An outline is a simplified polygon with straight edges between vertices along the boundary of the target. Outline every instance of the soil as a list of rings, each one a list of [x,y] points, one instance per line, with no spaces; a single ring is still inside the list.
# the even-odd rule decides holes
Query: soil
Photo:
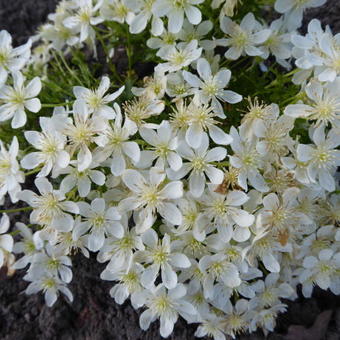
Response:
[[[108,293],[113,283],[100,280],[99,275],[105,266],[97,263],[94,257],[87,259],[80,255],[76,255],[73,261],[74,278],[70,286],[75,298],[72,305],[62,298],[51,308],[46,306],[41,295],[26,296],[23,292],[27,284],[22,278],[25,271],[18,271],[11,277],[7,277],[4,271],[0,272],[0,339],[7,340],[104,340],[108,339],[119,340],[160,340],[158,323],[153,323],[147,332],[140,330],[138,322],[139,314],[127,303],[121,306],[116,304]],[[316,289],[311,299],[300,298],[294,302],[286,302],[289,306],[287,313],[280,316],[274,333],[269,334],[268,339],[275,340],[335,340],[340,339],[340,298],[326,292]],[[13,36],[15,44],[24,43],[30,35],[34,34],[38,25],[46,20],[48,13],[53,12],[57,0],[0,0],[0,29],[7,29]],[[335,32],[340,32],[340,0],[329,0],[327,5],[308,12],[308,18],[318,17],[326,24],[330,24]],[[194,339],[195,326],[186,324],[185,320],[178,320],[174,332],[169,338],[173,340],[187,340]],[[262,333],[258,332],[253,334],[237,337],[242,340],[258,340],[266,338]],[[16,215],[13,219],[20,220],[26,217]]]

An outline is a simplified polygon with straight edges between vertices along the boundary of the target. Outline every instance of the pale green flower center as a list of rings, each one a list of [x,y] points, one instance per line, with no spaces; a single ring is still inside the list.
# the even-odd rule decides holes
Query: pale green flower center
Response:
[[[153,303],[153,309],[160,315],[164,314],[166,311],[170,309],[172,305],[170,299],[166,296],[160,296],[156,298]]]
[[[224,266],[222,262],[215,262],[213,263],[212,263],[209,269],[209,272],[215,277],[219,277],[224,271]]]
[[[130,292],[135,290],[138,288],[139,284],[139,279],[137,273],[133,272],[129,272],[129,273],[123,275],[122,279],[121,279],[128,288],[128,289]]]
[[[205,83],[203,87],[203,91],[206,95],[210,96],[214,96],[217,95],[218,89],[217,85],[216,84],[213,80],[210,80]]]
[[[198,172],[202,172],[206,167],[206,163],[204,159],[205,158],[200,157],[196,157],[196,158],[192,160],[192,166],[194,170],[194,171]]]
[[[132,238],[128,236],[126,236],[119,240],[118,239],[119,247],[122,250],[129,250],[134,247],[134,242]]]
[[[153,207],[157,205],[159,199],[159,195],[157,189],[158,188],[147,188],[142,196],[142,200],[148,204],[149,206]]]
[[[8,51],[4,50],[0,51],[0,64],[1,66],[5,66],[7,63],[9,58],[9,54]]]
[[[187,3],[187,0],[173,0],[173,4],[175,8],[176,7],[178,9],[186,8],[185,7]]]
[[[45,290],[53,288],[56,286],[56,282],[51,278],[47,278],[43,280],[42,285],[44,289]]]
[[[48,268],[52,270],[56,270],[59,266],[60,265],[60,261],[56,259],[53,259],[53,258],[49,260],[47,264]]]
[[[153,254],[153,259],[155,263],[159,264],[163,264],[167,262],[169,254],[162,248],[164,247],[159,246],[159,247]]]
[[[160,144],[159,146],[158,144],[155,150],[156,155],[163,157],[166,157],[168,153],[170,150],[166,144]]]
[[[94,227],[96,228],[100,228],[104,225],[105,221],[105,217],[102,215],[96,214],[95,216],[91,218],[91,222]]]

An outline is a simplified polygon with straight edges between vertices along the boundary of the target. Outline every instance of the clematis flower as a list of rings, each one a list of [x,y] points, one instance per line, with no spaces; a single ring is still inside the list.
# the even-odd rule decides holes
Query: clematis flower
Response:
[[[239,26],[228,17],[223,17],[220,23],[221,29],[227,36],[227,38],[219,39],[216,44],[229,47],[229,48],[225,54],[226,59],[237,60],[242,55],[257,56],[261,56],[263,53],[258,46],[266,41],[269,37],[271,33],[271,29],[263,29],[256,20],[253,13],[248,13],[242,20]]]
[[[175,135],[168,121],[163,121],[159,126],[156,133],[154,130],[147,128],[141,128],[139,132],[141,136],[148,144],[154,148],[154,151],[150,150],[146,150],[141,152],[140,162],[136,166],[142,168],[150,167],[153,161],[157,159],[155,166],[156,167],[164,169],[168,165],[175,171],[179,170],[182,165],[182,161],[181,157],[177,154],[176,150],[178,147],[178,139]]]
[[[111,103],[125,90],[125,85],[115,92],[110,94],[105,94],[108,90],[110,86],[110,80],[107,76],[102,77],[102,78],[98,88],[95,90],[91,90],[84,87],[78,86],[73,87],[73,92],[77,100],[83,100],[87,104],[90,114],[107,119],[115,119],[115,110],[107,104]]]
[[[326,140],[325,130],[323,126],[321,126],[312,131],[312,139],[315,144],[315,146],[300,144],[297,147],[297,156],[299,161],[308,162],[307,170],[311,181],[314,182],[318,179],[320,186],[329,191],[335,191],[335,183],[334,178],[332,175],[335,167],[340,166],[340,151],[335,149],[340,143],[339,137],[334,130],[329,133]]]
[[[219,114],[220,117],[225,117],[222,106],[218,100],[232,104],[238,103],[242,100],[242,96],[230,90],[225,90],[231,78],[231,71],[226,69],[221,69],[214,75],[212,75],[211,67],[206,59],[200,58],[197,62],[197,70],[200,78],[189,72],[183,70],[183,77],[194,89],[200,102],[207,105],[211,101],[215,111]]]
[[[27,295],[35,294],[40,291],[43,291],[46,304],[49,307],[53,306],[57,299],[60,292],[64,294],[68,299],[71,303],[73,300],[73,296],[70,290],[66,286],[66,284],[61,281],[58,277],[46,273],[42,277],[36,278],[26,275],[24,279],[31,282],[27,287],[25,291]]]
[[[79,42],[82,42],[89,38],[94,40],[95,33],[93,27],[104,21],[103,17],[97,16],[99,8],[102,6],[103,0],[93,2],[93,0],[75,0],[74,5],[77,10],[74,16],[69,16],[62,22],[66,27],[70,29],[76,29],[80,34]]]
[[[21,70],[28,61],[30,57],[32,41],[28,40],[26,44],[20,46],[15,48],[12,47],[12,38],[10,34],[6,30],[2,30],[0,33],[0,84],[4,83],[7,78],[8,72],[16,72]]]
[[[17,137],[13,137],[10,147],[9,146],[8,151],[5,146],[0,139],[0,202],[4,196],[9,193],[12,202],[14,203],[18,201],[17,195],[21,190],[20,183],[24,183],[24,176],[23,172],[19,170],[19,165],[17,159],[19,150],[19,146],[18,142]]]
[[[13,248],[14,241],[12,236],[10,234],[6,234],[10,226],[10,223],[9,218],[7,214],[3,214],[0,220],[0,269],[5,263],[6,265],[8,254],[12,252]]]
[[[148,174],[148,181],[142,174],[135,170],[129,169],[124,172],[122,176],[123,183],[131,190],[131,195],[120,202],[118,206],[120,210],[125,211],[137,210],[139,213],[137,225],[137,232],[142,233],[149,229],[155,221],[157,212],[167,221],[175,225],[180,225],[182,222],[182,215],[179,209],[172,201],[183,196],[183,183],[179,181],[174,181],[170,182],[163,187],[161,185],[165,178],[165,173],[159,169],[155,168],[151,168]]]
[[[288,105],[285,109],[284,114],[294,118],[304,118],[309,120],[316,121],[316,126],[322,125],[326,125],[330,123],[338,127],[340,123],[340,100],[338,94],[340,87],[340,78],[338,77],[335,81],[324,86],[317,82],[311,82],[304,88],[310,102],[306,104],[302,103]]]
[[[126,116],[124,118],[118,105],[115,105],[116,117],[114,123],[107,127],[94,139],[97,145],[98,145],[102,148],[100,152],[105,159],[112,156],[111,165],[111,172],[116,176],[122,175],[126,168],[126,157],[136,163],[140,160],[140,150],[137,143],[129,140],[137,131],[137,125]]]
[[[71,214],[79,214],[79,209],[75,202],[65,200],[65,195],[60,191],[54,190],[52,185],[45,177],[39,177],[34,182],[40,193],[39,195],[29,190],[24,190],[18,194],[18,198],[29,204],[33,209],[30,215],[30,219],[31,223],[50,226],[60,231],[66,232],[72,230],[74,221]]]
[[[322,6],[328,0],[306,0],[302,1],[298,0],[276,0],[274,7],[277,12],[286,14],[287,24],[288,28],[292,31],[300,27],[302,22],[303,12],[308,8],[312,8]]]
[[[95,198],[91,203],[91,205],[85,202],[78,202],[79,212],[81,216],[85,217],[84,221],[76,225],[73,230],[73,238],[77,239],[86,233],[90,230],[88,237],[87,244],[89,250],[95,252],[99,250],[104,244],[106,236],[113,235],[118,238],[122,238],[124,234],[124,230],[119,221],[121,217],[116,207],[111,207],[106,210],[106,204],[104,198]]]
[[[207,135],[205,132],[200,145],[197,149],[192,149],[184,142],[179,145],[178,152],[184,159],[188,160],[188,162],[184,162],[181,168],[177,171],[173,171],[172,169],[168,169],[167,174],[170,179],[180,179],[187,175],[190,171],[189,180],[189,190],[194,197],[200,197],[204,190],[206,183],[206,176],[208,177],[212,184],[221,184],[225,175],[222,170],[218,169],[211,163],[225,159],[227,152],[225,148],[221,147],[216,147],[209,150],[209,140]]]
[[[32,169],[36,168],[40,165],[44,165],[37,176],[40,177],[44,177],[48,175],[51,170],[55,170],[55,168],[65,168],[69,165],[70,158],[69,154],[64,150],[66,142],[66,137],[55,128],[54,120],[46,117],[40,117],[39,122],[43,132],[31,131],[25,131],[25,137],[30,144],[40,151],[27,154],[21,161],[21,166],[25,169]]]
[[[0,107],[0,122],[6,121],[12,119],[11,125],[14,129],[22,127],[26,124],[27,118],[25,110],[35,113],[39,112],[41,108],[41,104],[39,99],[35,97],[41,92],[41,82],[39,77],[36,77],[25,86],[25,77],[20,72],[16,71],[12,73],[13,79],[13,87],[5,85],[0,90],[0,101],[2,104]]]
[[[161,0],[156,0],[152,8],[153,13],[158,17],[167,16],[168,20],[168,30],[172,33],[178,33],[181,29],[183,25],[184,19],[184,14],[185,14],[189,22],[194,25],[198,25],[201,21],[202,17],[200,10],[193,5],[197,5],[203,2],[205,0],[185,0],[181,1]]]
[[[158,56],[167,62],[160,64],[155,67],[155,72],[161,72],[161,73],[178,71],[186,66],[190,65],[191,63],[199,58],[202,52],[202,48],[198,48],[198,44],[197,40],[193,40],[184,47],[178,47],[172,46],[165,48],[159,52]]]
[[[175,288],[178,284],[178,280],[176,272],[173,268],[187,268],[191,266],[191,264],[187,256],[181,253],[172,251],[171,248],[170,236],[166,233],[161,241],[159,240],[157,234],[153,229],[148,229],[142,236],[143,241],[146,246],[146,250],[140,252],[140,256],[142,256],[144,262],[148,264],[148,266],[143,272],[141,276],[141,284],[146,288],[153,286],[161,270],[161,276],[162,282],[166,288],[171,289]]]
[[[186,315],[194,315],[196,312],[195,308],[188,302],[184,298],[186,291],[184,284],[178,284],[175,288],[167,291],[163,285],[159,285],[156,287],[145,290],[140,294],[140,299],[147,308],[140,316],[140,326],[143,330],[147,330],[152,322],[159,318],[160,320],[160,335],[165,338],[169,336],[172,332],[179,315],[183,317]]]

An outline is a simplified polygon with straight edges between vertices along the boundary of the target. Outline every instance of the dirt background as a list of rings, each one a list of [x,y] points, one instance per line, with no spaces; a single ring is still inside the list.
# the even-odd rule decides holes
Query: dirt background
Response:
[[[22,292],[28,284],[22,280],[23,271],[18,271],[12,278],[8,278],[0,271],[0,339],[7,340],[107,340],[160,340],[158,323],[154,323],[146,333],[140,330],[138,323],[139,314],[127,303],[122,306],[117,305],[109,295],[109,290],[113,284],[99,279],[99,275],[104,266],[96,262],[94,258],[88,260],[78,255],[74,258],[73,265],[74,278],[70,286],[75,298],[74,304],[69,304],[61,297],[52,309],[45,306],[42,295],[27,296]],[[271,340],[340,340],[340,298],[335,296],[328,292],[316,290],[312,299],[305,299],[301,297],[295,302],[288,302],[289,306],[288,312],[280,316],[275,332],[267,337]],[[34,33],[38,25],[46,20],[48,13],[53,12],[57,0],[0,0],[0,29],[6,29],[12,34],[16,45],[24,43],[30,35]],[[330,24],[335,32],[340,32],[340,0],[329,0],[326,6],[309,11],[306,21],[310,18],[316,17],[326,24]],[[168,338],[174,340],[189,340],[194,339],[195,326],[186,324],[183,320],[179,320],[176,325],[174,333]],[[237,337],[241,340],[258,340],[266,338],[263,334],[259,333]],[[17,214],[14,219],[21,219]]]

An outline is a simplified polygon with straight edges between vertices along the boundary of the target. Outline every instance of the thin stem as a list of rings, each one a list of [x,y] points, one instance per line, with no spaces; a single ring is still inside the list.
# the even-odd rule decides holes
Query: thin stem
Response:
[[[42,169],[40,168],[36,169],[34,169],[23,174],[26,176],[29,176],[33,174],[37,173]]]
[[[83,87],[84,85],[77,75],[75,73],[69,66],[64,57],[60,52],[59,55],[59,56],[62,61],[64,65],[68,71],[79,83],[79,85],[80,83]]]
[[[44,104],[40,105],[43,107],[50,108],[56,107],[69,105],[73,103],[75,101],[68,101],[70,102],[66,102],[55,104]]]
[[[28,206],[30,207],[25,207],[13,209],[10,209],[0,210],[0,213],[14,213],[19,212],[32,210],[34,208],[32,207]]]

